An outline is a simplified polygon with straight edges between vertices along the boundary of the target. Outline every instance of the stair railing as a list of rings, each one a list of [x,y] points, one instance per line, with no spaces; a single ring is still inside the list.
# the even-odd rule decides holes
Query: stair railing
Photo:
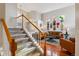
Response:
[[[13,38],[12,38],[8,28],[4,19],[0,19],[2,25],[6,34],[9,44],[10,50],[12,56],[15,56],[15,51],[17,50],[17,46]]]
[[[44,34],[43,33],[43,31],[42,31],[31,21],[24,15],[23,14],[17,17],[14,18],[17,19],[21,17],[22,17],[22,29],[23,27],[23,22],[24,18],[23,20],[24,17],[26,21],[27,20],[32,26],[33,24],[33,28],[34,26],[39,32],[38,36],[39,38],[39,44],[40,46],[40,41],[41,41],[40,37],[40,33]],[[44,56],[46,56],[46,40],[43,42],[45,42],[44,45]],[[45,37],[44,36],[44,38],[45,38]]]

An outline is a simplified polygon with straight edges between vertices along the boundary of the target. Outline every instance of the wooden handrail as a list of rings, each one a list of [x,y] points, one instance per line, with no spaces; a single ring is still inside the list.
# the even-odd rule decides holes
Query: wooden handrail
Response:
[[[29,20],[26,16],[22,15],[25,19],[29,21],[38,31],[42,33],[42,31],[34,24]]]
[[[16,19],[20,17],[22,17],[22,15],[17,16],[19,17],[15,17]]]
[[[40,36],[42,35],[39,35],[44,33],[34,24],[27,18],[23,15],[34,27],[40,32],[38,35],[38,36],[41,40]],[[27,14],[25,10],[17,8],[21,11],[22,11],[22,14],[23,12]],[[44,48],[45,46],[44,53],[45,57],[46,56],[45,52],[46,53],[45,49],[46,51],[46,44],[45,44]],[[23,20],[22,18],[22,22],[23,24]],[[23,25],[22,23],[22,27],[23,29]],[[40,46],[40,42],[39,40],[39,44]],[[44,42],[46,43],[46,41]]]
[[[36,25],[31,22],[28,18],[23,15],[22,15],[25,19],[29,21],[40,33],[43,33]],[[46,56],[46,41],[45,39],[44,49],[44,56]],[[39,43],[40,45],[40,40]],[[45,36],[43,37],[45,38]]]
[[[17,17],[15,17],[16,19],[20,17],[23,17],[31,23],[38,31],[42,33],[42,31],[34,24],[25,16],[23,14]]]
[[[5,20],[4,19],[0,19],[3,26],[8,40],[10,47],[11,55],[14,56],[15,54],[16,48],[17,50],[16,44],[13,38],[12,38],[7,26]],[[13,49],[12,50],[12,48],[13,48]]]
[[[34,24],[25,16],[23,14],[17,17],[15,17],[16,19],[20,17],[23,17],[31,23],[38,31],[42,33],[42,31]]]
[[[22,23],[23,23],[23,17],[33,25],[39,32],[43,34],[43,32],[34,24],[25,16],[23,14],[15,18],[18,18],[22,16]],[[44,51],[44,55],[46,55],[46,39],[45,41],[45,46],[43,47],[45,47]],[[38,35],[39,37],[40,39],[40,34]],[[22,28],[23,28],[23,24],[22,24]],[[40,45],[40,40],[39,43]],[[44,38],[45,38],[45,37],[44,36]]]
[[[7,26],[5,20],[4,19],[0,19],[5,31],[9,44],[12,57],[13,56],[15,56],[15,51],[17,50],[17,46],[13,38],[12,38]],[[43,32],[34,24],[26,17],[24,15],[20,15],[20,16],[14,18],[16,19],[20,17],[23,17],[31,23],[41,34]],[[13,48],[13,49],[12,50],[12,48]]]

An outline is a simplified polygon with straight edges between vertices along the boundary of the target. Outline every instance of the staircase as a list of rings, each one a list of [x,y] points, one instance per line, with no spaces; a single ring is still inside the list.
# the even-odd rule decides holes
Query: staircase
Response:
[[[11,37],[14,39],[17,44],[17,47],[16,54],[14,55],[19,56],[40,56],[41,54],[37,47],[38,46],[35,46],[33,42],[32,42],[30,38],[25,31],[21,28],[9,28],[10,34],[11,32]]]

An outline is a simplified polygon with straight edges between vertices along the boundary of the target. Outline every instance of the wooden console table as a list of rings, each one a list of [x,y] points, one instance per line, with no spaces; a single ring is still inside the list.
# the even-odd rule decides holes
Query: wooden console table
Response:
[[[60,34],[63,32],[55,31],[47,31],[49,32],[49,36],[51,36],[55,38],[60,38]]]

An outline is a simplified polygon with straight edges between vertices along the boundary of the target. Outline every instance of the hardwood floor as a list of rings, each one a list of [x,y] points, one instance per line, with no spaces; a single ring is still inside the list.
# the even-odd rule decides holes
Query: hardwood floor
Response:
[[[68,56],[70,54],[68,52],[64,51],[62,51],[60,46],[57,46],[53,44],[52,45],[47,43],[46,44],[46,56]],[[44,42],[41,42],[40,45],[44,50]]]

